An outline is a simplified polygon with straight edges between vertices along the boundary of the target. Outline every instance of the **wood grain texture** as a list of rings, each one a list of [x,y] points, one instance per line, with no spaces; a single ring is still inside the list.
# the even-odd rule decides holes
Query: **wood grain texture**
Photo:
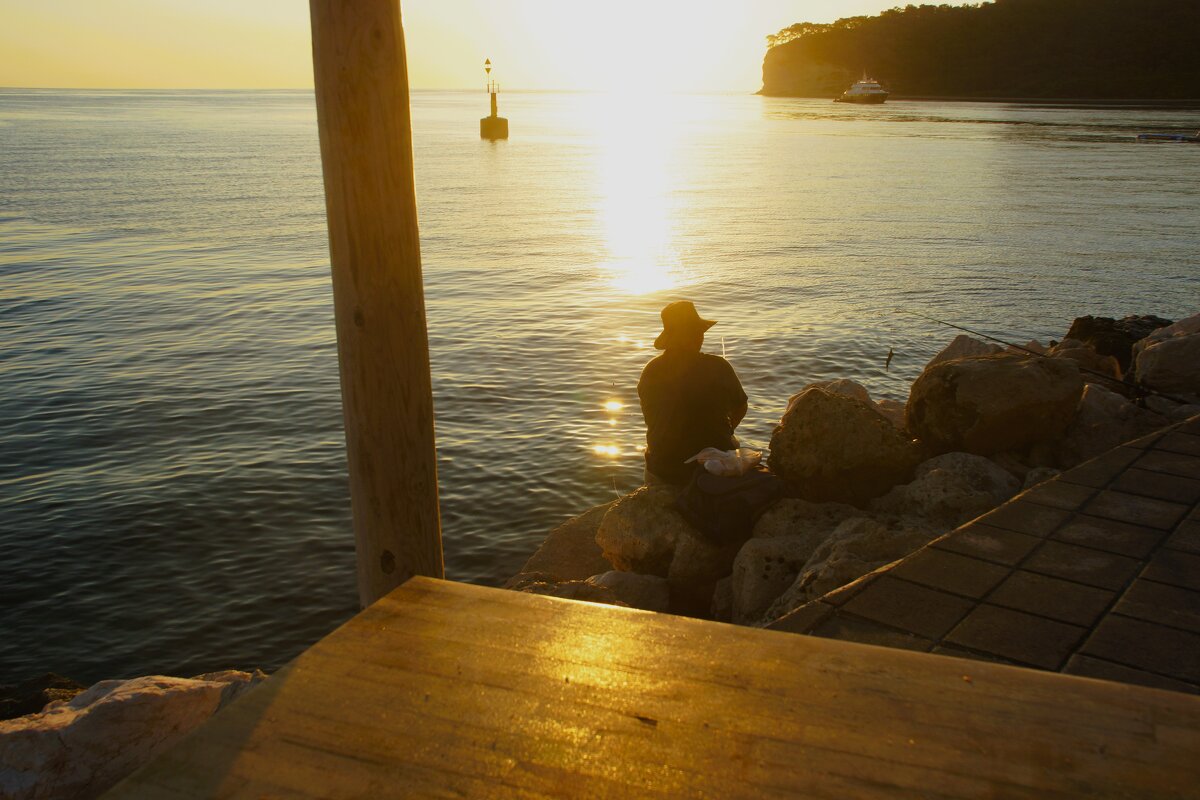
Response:
[[[713,797],[923,797],[1194,797],[1200,782],[1200,698],[1113,683],[425,579],[415,578],[353,619],[107,796],[112,798],[293,797]]]
[[[404,40],[398,0],[310,0],[316,99],[326,198],[339,359],[361,601],[365,607],[414,574],[441,577],[444,573],[439,520],[431,385],[413,171],[409,99]]]

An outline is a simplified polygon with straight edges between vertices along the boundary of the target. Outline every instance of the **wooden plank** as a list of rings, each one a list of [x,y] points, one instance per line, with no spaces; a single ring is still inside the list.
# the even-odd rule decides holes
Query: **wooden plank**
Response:
[[[1200,784],[1200,697],[945,657],[761,630],[417,578],[359,615],[110,794],[115,798],[430,796],[481,797],[1185,797]]]
[[[408,84],[399,0],[310,0],[315,88],[326,199],[334,301],[360,597],[365,607],[415,574],[441,577],[444,573],[439,518],[431,385],[414,182]]]

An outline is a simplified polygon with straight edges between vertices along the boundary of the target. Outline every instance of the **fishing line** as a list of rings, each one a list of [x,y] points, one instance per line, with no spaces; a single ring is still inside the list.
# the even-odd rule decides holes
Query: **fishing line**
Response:
[[[1002,339],[962,326],[944,321],[922,313],[908,309],[896,307],[895,312],[909,314],[939,324],[953,328],[1006,346],[1040,358],[1050,358],[1048,354],[1038,352],[1023,346],[1010,343]],[[1080,365],[1076,362],[1080,371],[1099,377],[1111,382],[1119,382],[1142,395],[1152,395],[1163,398],[1182,405],[1193,405],[1192,401],[1187,400],[1139,385],[1122,382],[1110,375]]]

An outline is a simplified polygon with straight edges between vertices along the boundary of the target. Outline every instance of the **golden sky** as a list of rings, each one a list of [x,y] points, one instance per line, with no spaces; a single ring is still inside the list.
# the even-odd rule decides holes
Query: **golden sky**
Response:
[[[756,91],[759,87],[765,36],[796,21],[822,22],[859,14],[872,14],[899,4],[894,0],[608,0],[591,3],[569,0],[402,0],[413,88],[475,88],[483,85],[482,61],[491,57],[501,84],[508,89]],[[303,88],[312,86],[307,0],[0,0],[0,86],[95,88]]]

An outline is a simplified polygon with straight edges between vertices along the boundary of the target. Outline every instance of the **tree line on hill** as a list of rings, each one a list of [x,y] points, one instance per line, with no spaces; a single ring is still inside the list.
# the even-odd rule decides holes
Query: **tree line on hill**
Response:
[[[762,94],[774,96],[836,96],[866,71],[895,94],[908,96],[1105,99],[1200,99],[1200,0],[997,0],[989,3],[961,6],[925,5],[891,9],[878,15],[845,18],[829,24],[798,23],[767,37],[768,51],[764,60]]]

